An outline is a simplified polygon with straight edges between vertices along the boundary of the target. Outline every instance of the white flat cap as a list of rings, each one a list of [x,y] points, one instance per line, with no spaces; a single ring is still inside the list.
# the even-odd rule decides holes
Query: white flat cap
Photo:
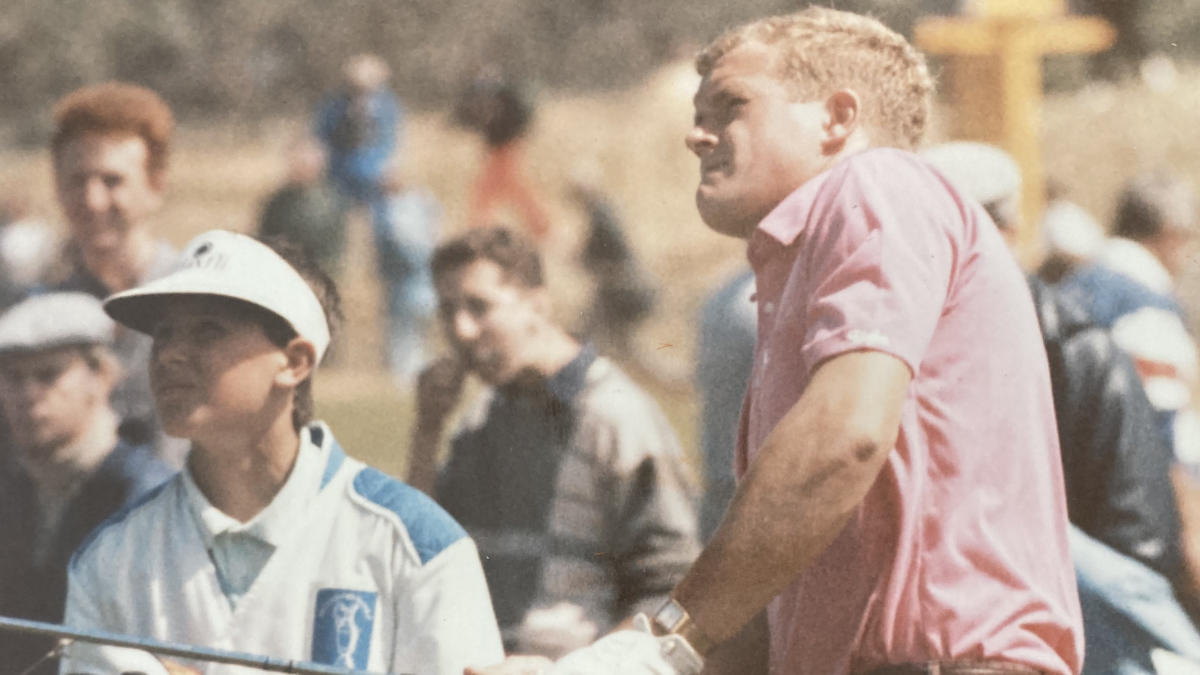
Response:
[[[115,324],[105,313],[99,300],[88,294],[76,292],[57,292],[34,295],[16,304],[0,315],[0,354],[48,349],[67,346],[100,344],[109,345],[113,340]]]

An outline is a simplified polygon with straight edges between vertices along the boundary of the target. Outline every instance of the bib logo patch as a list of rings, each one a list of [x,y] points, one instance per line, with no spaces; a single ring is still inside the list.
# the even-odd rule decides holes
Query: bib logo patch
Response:
[[[312,648],[312,660],[317,663],[337,666],[352,669],[367,669],[371,636],[374,623],[377,594],[373,592],[341,589],[319,589],[316,596]]]

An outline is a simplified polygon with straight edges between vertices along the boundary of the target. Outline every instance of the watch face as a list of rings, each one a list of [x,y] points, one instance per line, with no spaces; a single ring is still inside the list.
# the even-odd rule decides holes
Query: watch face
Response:
[[[670,600],[658,610],[654,617],[655,621],[665,628],[666,630],[671,631],[682,621],[685,616],[685,612],[679,604],[673,600]]]

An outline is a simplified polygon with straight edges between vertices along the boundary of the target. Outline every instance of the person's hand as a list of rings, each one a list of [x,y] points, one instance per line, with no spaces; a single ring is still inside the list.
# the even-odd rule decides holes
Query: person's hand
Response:
[[[583,645],[587,645],[595,641],[600,634],[600,627],[588,617],[581,606],[565,601],[549,606],[536,606],[527,611],[516,631],[516,640],[524,649],[553,658],[558,658]]]
[[[187,666],[182,665],[173,661],[166,659],[160,659],[160,660],[168,675],[201,675],[200,671]]]
[[[469,667],[464,670],[464,675],[541,675],[554,665],[549,659],[539,656],[530,656],[518,655],[508,657],[501,663],[483,668],[477,668]]]
[[[618,630],[609,634],[590,646],[574,651],[556,662],[545,675],[698,675],[704,667],[704,660],[682,637],[673,634],[660,637],[652,635],[649,619],[643,614],[634,616],[632,629]]]
[[[417,382],[417,403],[418,425],[424,428],[439,428],[457,404],[462,392],[466,371],[465,367],[461,360],[454,356],[445,356],[438,359],[428,366],[419,374]]]

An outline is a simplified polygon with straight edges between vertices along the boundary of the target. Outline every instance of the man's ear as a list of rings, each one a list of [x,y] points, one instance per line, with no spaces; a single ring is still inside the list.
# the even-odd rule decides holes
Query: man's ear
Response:
[[[825,111],[826,115],[822,148],[827,154],[835,154],[841,151],[848,140],[860,126],[861,101],[857,93],[851,89],[841,89],[831,94],[825,101]]]
[[[317,363],[315,346],[309,341],[300,337],[295,337],[284,347],[283,352],[287,360],[284,368],[280,370],[276,377],[275,384],[282,387],[294,388],[310,376]]]
[[[147,167],[147,181],[149,185],[153,190],[161,195],[166,192],[166,176],[167,172],[165,168],[151,169]]]

